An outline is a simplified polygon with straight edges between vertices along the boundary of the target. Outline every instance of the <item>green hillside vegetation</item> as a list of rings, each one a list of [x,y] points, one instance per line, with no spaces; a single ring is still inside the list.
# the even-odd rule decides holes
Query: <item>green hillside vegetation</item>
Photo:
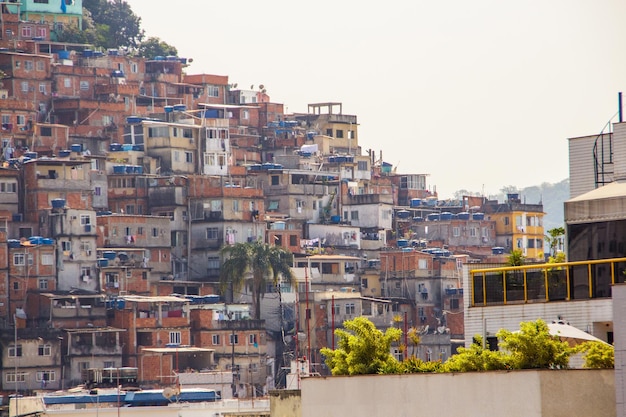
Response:
[[[373,323],[363,316],[344,322],[344,328],[335,331],[338,341],[338,348],[334,350],[327,348],[321,350],[326,364],[334,375],[385,374],[463,372],[475,372],[495,370],[534,369],[567,369],[571,355],[579,353],[583,355],[585,368],[614,368],[614,350],[612,346],[602,342],[588,342],[572,347],[566,342],[550,334],[547,324],[541,320],[520,323],[520,331],[513,332],[503,329],[497,333],[498,350],[492,349],[478,335],[474,339],[474,343],[467,348],[461,348],[445,362],[438,361],[426,362],[412,356],[403,361],[398,361],[390,352],[391,345],[401,340],[403,331],[394,327],[388,328],[385,333],[375,327]],[[401,351],[407,347],[401,346]]]
[[[83,0],[83,27],[81,31],[77,26],[65,27],[58,36],[58,41],[72,43],[90,44],[97,48],[110,49],[120,49],[132,55],[150,58],[157,56],[177,55],[177,49],[156,37],[145,38],[145,32],[141,27],[141,18],[135,14],[129,4],[123,0]]]

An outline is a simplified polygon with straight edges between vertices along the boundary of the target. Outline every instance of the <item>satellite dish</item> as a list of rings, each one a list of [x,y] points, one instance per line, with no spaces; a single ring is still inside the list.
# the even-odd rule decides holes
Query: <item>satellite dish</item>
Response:
[[[163,397],[169,400],[176,396],[180,393],[180,390],[178,388],[172,387],[167,387],[163,389],[162,393]]]

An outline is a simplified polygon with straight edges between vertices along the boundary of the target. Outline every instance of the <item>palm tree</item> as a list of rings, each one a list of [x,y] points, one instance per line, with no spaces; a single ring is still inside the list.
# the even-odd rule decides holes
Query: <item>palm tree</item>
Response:
[[[260,299],[264,293],[269,279],[279,289],[279,280],[281,276],[292,283],[295,278],[291,269],[294,254],[280,247],[267,244],[259,241],[238,243],[222,247],[221,252],[223,258],[228,258],[223,262],[220,274],[220,285],[223,293],[230,286],[232,291],[231,298],[234,298],[234,293],[240,290],[248,282],[252,292],[254,319],[260,319]]]

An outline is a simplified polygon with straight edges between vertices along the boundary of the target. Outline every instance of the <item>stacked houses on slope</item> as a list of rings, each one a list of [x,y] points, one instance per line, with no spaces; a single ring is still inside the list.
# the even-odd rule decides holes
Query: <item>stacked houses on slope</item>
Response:
[[[1,387],[5,392],[62,389],[81,383],[95,369],[121,369],[135,371],[135,379],[144,386],[177,383],[217,387],[224,395],[257,395],[281,380],[282,366],[295,357],[307,355],[315,372],[326,373],[318,350],[333,345],[333,330],[357,315],[368,316],[381,327],[400,326],[422,333],[422,344],[404,349],[397,345],[397,357],[413,353],[424,359],[446,359],[463,340],[463,311],[462,264],[478,259],[499,262],[515,247],[531,258],[543,258],[542,206],[521,204],[514,194],[503,204],[471,196],[457,202],[440,201],[427,184],[427,174],[399,174],[374,150],[363,151],[359,141],[357,116],[345,114],[341,103],[311,103],[306,113],[285,114],[283,104],[271,102],[265,88],[240,90],[226,76],[184,73],[188,60],[178,57],[135,57],[116,50],[99,51],[88,45],[67,44],[54,41],[59,26],[81,18],[81,0],[76,0],[63,11],[33,0],[1,2],[0,69],[5,75],[0,84],[0,269]],[[225,245],[259,240],[294,252],[297,286],[282,282],[280,294],[270,285],[263,300],[261,320],[252,320],[246,291],[229,305],[219,297],[220,249]]]

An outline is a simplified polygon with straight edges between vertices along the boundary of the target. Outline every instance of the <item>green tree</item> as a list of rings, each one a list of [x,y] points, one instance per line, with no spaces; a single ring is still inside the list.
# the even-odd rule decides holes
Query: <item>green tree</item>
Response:
[[[142,57],[148,58],[152,58],[156,56],[177,56],[178,52],[176,48],[168,44],[157,37],[149,37],[148,39],[140,43],[138,49],[137,54]]]
[[[567,342],[563,342],[557,337],[550,334],[547,324],[543,320],[539,320],[532,322],[521,322],[519,331],[513,332],[502,328],[496,335],[500,341],[500,347],[509,357],[511,362],[511,366],[516,369],[552,369],[567,368],[568,366],[571,350]]]
[[[124,0],[84,0],[83,5],[91,14],[93,20],[98,42],[96,45],[105,48],[127,48],[134,49],[138,47],[144,36],[144,31],[141,27],[141,18],[136,15],[132,10],[129,4]]]
[[[457,354],[451,356],[445,363],[445,370],[449,372],[469,372],[510,369],[511,365],[508,357],[503,352],[499,351],[490,350],[488,344],[484,349],[482,343],[483,339],[479,336],[474,336],[474,342],[467,348],[461,347],[457,349]]]
[[[357,318],[343,322],[344,329],[334,330],[338,340],[338,349],[321,348],[321,352],[325,357],[325,361],[333,375],[345,375],[374,374],[381,373],[386,370],[390,373],[395,373],[398,368],[398,362],[391,353],[391,346],[393,342],[399,341],[402,334],[400,329],[393,327],[388,328],[384,333],[375,327],[371,321],[363,317],[355,317]]]
[[[513,249],[508,256],[507,261],[507,265],[510,266],[520,266],[525,264],[526,259],[521,249]]]
[[[557,227],[551,229],[547,231],[548,233],[545,238],[549,247],[551,256],[556,256],[558,248],[562,241],[562,238],[565,234],[565,229],[562,227]]]
[[[281,276],[291,282],[295,279],[291,267],[293,260],[293,254],[280,247],[267,244],[259,241],[246,242],[225,246],[220,250],[224,260],[220,273],[220,285],[223,293],[230,286],[233,293],[239,291],[247,283],[252,292],[254,319],[260,319],[260,300],[265,291],[269,279],[279,289],[279,280]]]
[[[610,369],[614,368],[614,347],[611,345],[603,342],[595,341],[587,341],[574,347],[574,352],[583,354],[584,364],[584,368],[601,369]]]

